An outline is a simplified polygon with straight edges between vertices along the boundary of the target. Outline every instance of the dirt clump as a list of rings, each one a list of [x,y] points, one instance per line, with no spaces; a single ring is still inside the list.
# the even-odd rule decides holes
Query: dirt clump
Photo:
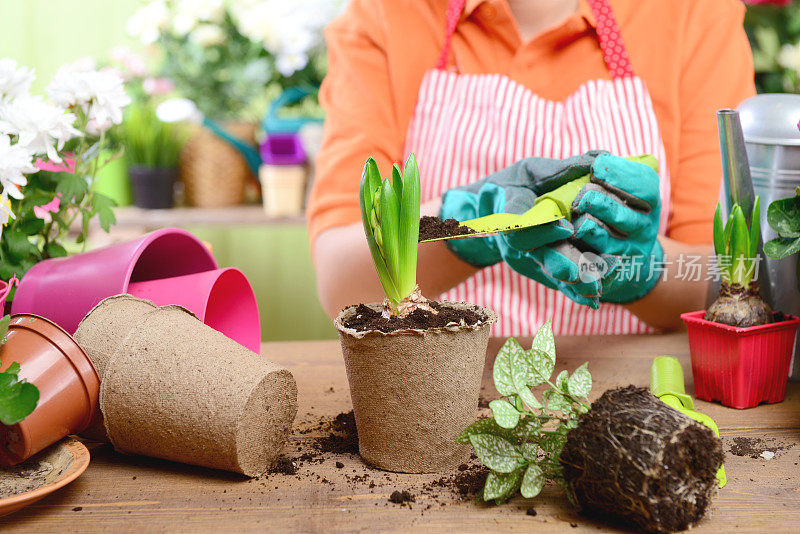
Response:
[[[399,491],[399,490],[393,491],[388,500],[390,502],[404,506],[408,503],[412,503],[416,501],[415,496],[406,490]]]
[[[429,301],[430,306],[438,313],[434,313],[421,309],[416,309],[405,317],[392,316],[387,318],[382,316],[381,312],[363,304],[358,305],[354,314],[347,319],[344,326],[359,331],[377,330],[386,333],[402,330],[411,329],[425,330],[435,328],[441,328],[454,325],[476,325],[487,319],[482,313],[469,309],[455,309],[439,302]]]
[[[463,236],[476,233],[474,230],[466,226],[461,226],[457,220],[451,218],[443,220],[435,216],[421,216],[419,226],[419,241],[448,237]]]
[[[729,452],[734,455],[742,457],[747,456],[754,459],[761,459],[764,452],[776,453],[788,447],[781,445],[768,446],[766,442],[760,438],[733,437],[733,445],[729,448]]]

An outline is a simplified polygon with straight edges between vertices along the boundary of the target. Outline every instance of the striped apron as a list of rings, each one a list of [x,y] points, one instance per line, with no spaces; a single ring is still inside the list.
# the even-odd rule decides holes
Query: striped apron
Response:
[[[563,101],[551,101],[538,96],[525,87],[501,74],[463,74],[447,69],[452,38],[466,0],[449,0],[446,40],[436,68],[426,72],[419,90],[418,101],[406,137],[405,154],[416,153],[421,169],[423,202],[439,197],[448,189],[473,182],[527,157],[567,158],[594,149],[603,149],[620,156],[654,154],[660,165],[660,191],[663,202],[659,233],[664,234],[669,214],[670,182],[665,153],[652,103],[644,82],[634,74],[613,13],[607,0],[588,0],[596,18],[597,34],[612,80],[589,80]],[[560,293],[519,274],[501,262],[479,272],[440,297],[452,301],[467,301],[494,309],[501,319],[493,327],[492,336],[530,336],[547,318],[552,318],[554,331],[562,335],[643,333],[653,331],[622,306],[604,303],[596,310],[576,304]]]

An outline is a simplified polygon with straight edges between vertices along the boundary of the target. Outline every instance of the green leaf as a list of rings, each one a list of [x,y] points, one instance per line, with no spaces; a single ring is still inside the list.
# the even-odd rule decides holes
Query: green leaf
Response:
[[[542,425],[540,420],[536,417],[531,416],[527,416],[523,418],[513,430],[513,435],[518,438],[524,440],[532,439],[540,436]]]
[[[551,320],[547,320],[537,332],[533,340],[532,349],[536,349],[544,352],[554,363],[556,358],[555,344]],[[545,378],[549,378],[549,374],[548,376]]]
[[[731,235],[731,259],[732,263],[731,268],[731,279],[734,283],[738,283],[748,288],[752,275],[748,276],[747,271],[747,260],[750,248],[749,243],[749,230],[743,213],[739,205],[735,204],[732,209],[733,221],[733,229]]]
[[[501,473],[510,473],[519,467],[525,461],[520,452],[514,444],[503,438],[489,434],[472,434],[470,437],[470,442],[481,462],[492,470]]]
[[[35,409],[39,399],[39,389],[25,380],[19,380],[18,375],[20,368],[18,363],[14,361],[4,372],[0,373],[0,423],[8,426],[13,425],[25,419]]]
[[[531,390],[526,386],[522,386],[518,391],[519,399],[533,409],[539,409],[543,407]]]
[[[517,425],[520,419],[520,412],[506,400],[499,399],[501,400],[494,400],[489,403],[489,406],[493,413],[495,420],[500,427],[507,429],[512,429]]]
[[[107,233],[109,232],[111,225],[117,223],[113,209],[116,205],[116,202],[111,198],[99,193],[94,193],[92,197],[92,215],[98,215],[101,228]]]
[[[6,337],[8,330],[10,322],[10,315],[4,315],[0,321],[0,343],[6,343]],[[16,365],[17,367],[17,372],[19,368],[19,364],[15,362],[15,363],[8,367],[10,368]]]
[[[570,377],[568,381],[568,390],[569,394],[576,398],[587,398],[592,389],[592,378],[588,368],[588,362],[578,367]]]
[[[395,192],[395,195],[399,202],[402,198],[402,194],[403,184],[402,177],[399,166],[395,162],[392,169],[392,178],[391,182]]]
[[[770,227],[781,237],[800,237],[800,196],[787,198],[773,201],[768,207],[767,212],[767,220]]]
[[[380,222],[383,240],[383,249],[387,267],[392,278],[395,282],[395,287],[400,288],[400,264],[398,247],[399,239],[399,200],[396,196],[390,180],[386,179],[383,183],[380,192],[379,202],[381,211]],[[400,298],[407,296],[400,294]]]
[[[470,444],[470,436],[476,434],[488,434],[510,440],[516,440],[516,432],[511,430],[500,427],[495,419],[486,417],[473,423],[465,429],[457,436],[456,441],[461,443]]]
[[[400,201],[399,247],[400,265],[400,279],[398,288],[401,298],[408,295],[416,288],[417,256],[418,248],[421,195],[420,174],[415,156],[412,152],[405,163],[402,188],[402,197]]]
[[[516,491],[521,479],[522,469],[517,469],[508,473],[501,473],[491,472],[487,477],[483,492],[483,499],[487,501],[492,500],[501,501],[509,497]]]
[[[524,474],[520,489],[521,494],[526,498],[532,498],[537,496],[541,491],[545,482],[545,477],[541,468],[535,464],[530,464]]]
[[[28,236],[23,233],[9,230],[3,232],[2,238],[7,242],[9,252],[13,258],[20,261],[30,256],[39,257],[39,250],[28,238]]]
[[[49,258],[66,257],[68,253],[65,248],[61,245],[55,242],[51,242],[47,244],[46,251]]]
[[[526,460],[533,461],[537,461],[539,454],[539,448],[537,443],[532,441],[524,441],[517,445],[522,455]]]
[[[499,351],[495,360],[493,368],[493,378],[495,386],[499,393],[504,396],[513,394],[517,391],[513,383],[513,371],[512,362],[515,355],[524,352],[522,346],[513,338],[508,338]]]
[[[715,213],[713,231],[713,237],[715,253],[717,256],[721,256],[725,255],[725,250],[724,227],[723,223],[721,203],[718,202]]]
[[[564,393],[568,393],[568,389],[567,385],[569,374],[566,370],[562,370],[557,376],[555,383],[556,387],[559,391]]]
[[[45,224],[43,220],[38,218],[29,216],[29,217],[20,218],[15,227],[15,231],[20,232],[28,236],[38,235],[44,228]]]
[[[555,357],[551,357],[548,353],[538,349],[533,348],[528,351],[528,358],[534,371],[533,375],[535,379],[529,381],[528,384],[533,387],[537,386],[549,380],[554,370],[555,364]]]
[[[748,257],[751,261],[751,265],[755,261],[758,253],[758,246],[760,238],[760,201],[758,196],[756,196],[754,202],[753,209],[751,215],[749,233],[749,244]]]
[[[85,178],[76,174],[65,174],[59,181],[56,187],[56,192],[61,193],[63,202],[72,202],[74,198],[76,202],[79,202],[89,190],[88,184]]]
[[[800,250],[800,238],[784,237],[778,237],[764,244],[764,252],[769,258],[779,260],[796,253]]]
[[[546,405],[547,409],[554,411],[561,411],[571,404],[562,393],[555,389],[549,389],[544,392],[543,397],[544,404]]]

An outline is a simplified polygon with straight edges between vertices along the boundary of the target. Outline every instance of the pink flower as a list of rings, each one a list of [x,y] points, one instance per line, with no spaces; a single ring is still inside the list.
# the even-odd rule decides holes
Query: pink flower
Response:
[[[143,80],[143,90],[149,95],[163,95],[172,92],[174,88],[173,82],[167,78],[159,78],[149,77]]]
[[[63,157],[63,164],[59,164],[39,158],[36,159],[35,165],[38,169],[51,172],[65,172],[71,174],[75,173],[75,159],[71,157]]]
[[[42,205],[38,206],[34,206],[33,209],[35,216],[40,219],[45,220],[48,218],[48,213],[55,213],[59,211],[60,207],[60,194],[57,194],[49,203]]]

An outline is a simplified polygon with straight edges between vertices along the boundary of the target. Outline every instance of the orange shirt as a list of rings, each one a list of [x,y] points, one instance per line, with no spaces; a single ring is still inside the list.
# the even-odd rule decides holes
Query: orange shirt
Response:
[[[712,220],[720,186],[721,166],[715,111],[735,106],[755,93],[751,50],[742,26],[744,9],[740,0],[611,0],[634,69],[649,89],[665,147],[672,180],[672,215],[668,230],[669,237],[691,244],[711,242]],[[326,29],[330,68],[319,95],[327,114],[322,148],[316,160],[316,174],[307,212],[311,242],[325,229],[358,221],[361,217],[357,192],[365,159],[374,156],[383,174],[389,174],[392,162],[402,162],[406,132],[416,105],[418,90],[425,71],[435,66],[444,40],[447,0],[351,0],[346,11]],[[586,0],[580,0],[578,10],[560,24],[523,43],[506,0],[467,0],[465,11],[453,38],[453,55],[461,73],[502,73],[548,99],[563,100],[589,79],[610,79],[594,29],[595,20]]]

